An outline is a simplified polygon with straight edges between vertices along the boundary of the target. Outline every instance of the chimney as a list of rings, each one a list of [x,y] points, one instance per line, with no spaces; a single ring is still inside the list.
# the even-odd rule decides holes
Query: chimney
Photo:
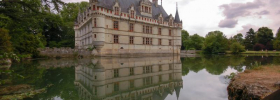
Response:
[[[158,0],[153,0],[153,2],[156,6],[157,8],[158,4]]]

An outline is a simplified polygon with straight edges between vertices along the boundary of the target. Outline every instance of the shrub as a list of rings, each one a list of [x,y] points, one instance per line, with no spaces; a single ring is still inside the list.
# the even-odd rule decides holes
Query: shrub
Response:
[[[240,43],[236,42],[234,43],[230,46],[230,50],[231,50],[233,54],[237,54],[245,51],[245,46],[242,46]]]
[[[254,49],[255,51],[259,51],[265,49],[265,46],[263,44],[259,44],[259,43],[255,45],[254,44]]]

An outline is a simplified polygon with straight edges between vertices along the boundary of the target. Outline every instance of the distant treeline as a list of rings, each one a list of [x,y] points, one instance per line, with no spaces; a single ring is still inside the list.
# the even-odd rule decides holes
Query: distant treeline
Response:
[[[276,37],[273,36],[273,34],[272,30],[267,27],[262,27],[255,31],[251,28],[252,29],[249,29],[244,38],[244,37],[241,32],[237,34],[232,37],[228,38],[220,31],[214,31],[210,32],[204,37],[200,36],[196,34],[190,36],[188,32],[184,30],[182,32],[182,50],[203,50],[203,53],[212,54],[220,53],[224,53],[227,51],[232,51],[232,53],[238,53],[242,52],[246,50],[253,50],[257,51],[264,50],[280,50],[280,27],[276,33]]]

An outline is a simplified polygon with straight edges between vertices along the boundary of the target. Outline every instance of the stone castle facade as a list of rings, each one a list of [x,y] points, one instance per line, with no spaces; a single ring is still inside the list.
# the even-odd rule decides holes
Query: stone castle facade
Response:
[[[107,55],[130,54],[179,54],[181,47],[181,38],[182,22],[179,17],[178,8],[174,17],[170,14],[169,16],[162,6],[158,4],[158,0],[154,0],[151,2],[148,0],[90,0],[89,2],[90,6],[88,8],[85,12],[79,14],[76,23],[74,27],[75,31],[75,47],[79,49],[96,48],[98,55]]]

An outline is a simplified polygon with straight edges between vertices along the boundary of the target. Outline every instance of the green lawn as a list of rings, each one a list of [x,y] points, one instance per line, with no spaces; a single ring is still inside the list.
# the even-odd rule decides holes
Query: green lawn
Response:
[[[244,51],[246,52],[242,52],[241,54],[280,54],[280,51]],[[232,52],[230,51],[226,51],[226,54],[232,54]]]
[[[245,51],[247,52],[242,52],[242,54],[280,54],[280,51]]]

